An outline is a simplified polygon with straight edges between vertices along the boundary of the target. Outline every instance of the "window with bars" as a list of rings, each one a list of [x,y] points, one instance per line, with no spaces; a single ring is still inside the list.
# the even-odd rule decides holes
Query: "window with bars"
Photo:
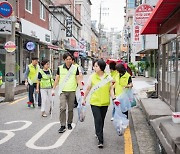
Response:
[[[32,13],[32,0],[26,0],[25,7],[27,11]]]

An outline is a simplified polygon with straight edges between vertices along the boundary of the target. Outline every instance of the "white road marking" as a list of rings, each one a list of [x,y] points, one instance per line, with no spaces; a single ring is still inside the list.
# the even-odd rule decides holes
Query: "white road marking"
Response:
[[[73,127],[72,130],[66,130],[60,137],[56,142],[54,145],[43,147],[34,145],[35,142],[49,129],[54,125],[57,124],[59,124],[59,122],[55,122],[51,123],[47,125],[42,129],[35,135],[26,143],[26,146],[32,149],[47,150],[57,148],[61,146],[62,146],[62,145],[73,130],[75,128],[75,124],[73,122],[72,127]]]
[[[15,123],[22,122],[26,123],[21,127],[16,129],[6,130],[0,130],[0,133],[4,133],[8,135],[4,137],[4,138],[0,140],[0,144],[2,144],[6,142],[12,138],[13,136],[14,138],[15,133],[13,133],[13,131],[17,131],[25,129],[29,127],[32,123],[33,122],[20,120],[18,121],[12,121],[4,123],[6,124],[10,124]]]
[[[10,124],[15,123],[22,122],[26,123],[21,127],[16,129],[6,130],[9,131],[13,131],[11,132],[22,130],[27,128],[33,123],[29,121],[18,120],[20,121],[12,121],[4,123],[6,124]]]
[[[2,144],[6,142],[12,138],[15,134],[13,132],[2,130],[0,130],[0,133],[4,133],[8,135],[6,136],[2,139],[0,140],[0,144]]]

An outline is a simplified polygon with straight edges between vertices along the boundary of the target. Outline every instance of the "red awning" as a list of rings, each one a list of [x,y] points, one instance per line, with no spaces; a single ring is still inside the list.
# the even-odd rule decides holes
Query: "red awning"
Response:
[[[50,44],[47,45],[47,46],[49,49],[60,50],[60,47]]]
[[[180,0],[159,0],[155,8],[149,18],[144,26],[141,31],[141,34],[159,34],[159,30],[160,24],[162,24],[175,9],[180,6]]]
[[[109,59],[105,62],[108,64],[110,64],[112,62],[119,63],[123,63],[123,60],[119,59]]]

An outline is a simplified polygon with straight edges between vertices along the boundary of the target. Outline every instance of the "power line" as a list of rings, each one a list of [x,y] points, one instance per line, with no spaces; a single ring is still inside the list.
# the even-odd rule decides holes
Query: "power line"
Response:
[[[77,12],[81,17],[80,11],[79,13],[79,9],[78,11],[76,7],[74,7],[74,6],[70,0],[69,1],[71,5],[72,7],[73,5],[73,7]],[[90,11],[89,13],[87,9],[83,4],[83,6],[87,11],[88,14],[91,18]],[[84,22],[85,20],[87,24],[89,24],[87,20],[86,21],[84,17],[83,20],[84,18]],[[86,24],[85,26],[88,28],[89,28]],[[90,27],[91,27],[91,26],[90,25]]]
[[[66,29],[67,29],[65,25],[54,15],[44,3],[40,0],[39,1],[51,15],[53,15],[58,22]],[[81,45],[85,45],[81,42],[72,34],[72,36],[77,42],[83,44]],[[61,14],[59,11],[59,10],[57,11]],[[78,32],[77,35],[79,36]],[[50,0],[48,1],[52,2]],[[55,8],[54,4],[53,5]]]

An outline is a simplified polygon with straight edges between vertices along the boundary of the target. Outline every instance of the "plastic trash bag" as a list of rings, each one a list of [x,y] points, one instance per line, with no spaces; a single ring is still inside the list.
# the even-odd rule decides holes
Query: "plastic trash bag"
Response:
[[[78,117],[80,122],[83,122],[85,119],[86,106],[81,105],[83,104],[78,104],[77,108],[78,110]]]
[[[84,105],[82,105],[82,100],[83,100],[81,95],[80,94],[80,90],[77,90],[76,93],[76,97],[78,104],[77,108],[78,112],[78,118],[80,122],[83,122],[85,120],[86,106]]]
[[[115,111],[113,123],[115,128],[118,135],[121,136],[123,135],[125,130],[128,126],[129,125],[129,121],[126,116],[127,115],[125,115],[122,113],[120,105],[118,106],[115,105]]]
[[[127,89],[125,93],[127,94],[130,102],[131,106],[132,107],[136,106],[136,101],[134,96],[133,91],[132,89]]]
[[[126,91],[121,94],[116,98],[120,103],[121,111],[124,112],[125,112],[131,109],[131,104],[129,100],[129,96],[127,95]]]

